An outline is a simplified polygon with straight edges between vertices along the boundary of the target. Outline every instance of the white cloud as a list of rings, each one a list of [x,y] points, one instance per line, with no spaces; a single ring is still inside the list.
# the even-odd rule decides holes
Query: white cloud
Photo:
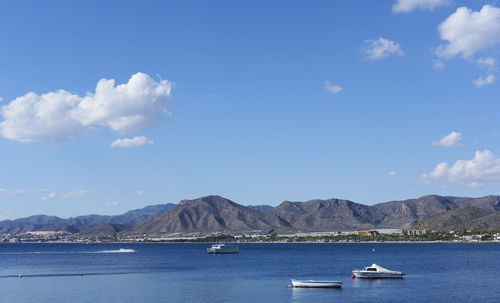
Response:
[[[344,89],[340,86],[335,84],[332,84],[330,81],[326,80],[325,83],[325,89],[332,94],[334,94],[338,93]]]
[[[139,136],[131,138],[118,139],[111,143],[110,147],[128,148],[136,146],[146,145],[150,145],[154,143],[154,141],[153,140],[149,140],[144,136]]]
[[[393,170],[392,170],[388,172],[387,173],[388,176],[393,176],[397,175],[397,171]]]
[[[451,133],[445,136],[438,141],[433,141],[432,145],[437,146],[442,146],[447,147],[458,146],[462,141],[462,134],[459,132],[451,132]]]
[[[435,52],[439,57],[448,59],[460,55],[467,59],[471,58],[475,53],[485,50],[500,42],[500,9],[489,5],[484,5],[479,12],[475,12],[466,7],[460,7],[443,22],[438,27],[441,39],[449,42],[438,47]]]
[[[76,198],[83,197],[89,194],[90,193],[86,190],[76,190],[78,191],[73,191],[65,193],[63,195],[64,198]]]
[[[479,182],[474,182],[476,181],[465,184],[466,187],[473,188],[478,188],[483,187],[484,184],[483,184]]]
[[[136,193],[137,196],[141,196],[144,195],[145,191],[143,190],[138,190]]]
[[[0,114],[4,119],[0,124],[0,135],[7,138],[23,142],[38,141],[52,141],[72,139],[83,131],[81,124],[70,115],[71,111],[78,105],[79,97],[68,92],[60,90],[39,96],[31,92],[10,102],[0,108]]]
[[[429,182],[427,174],[421,174],[417,181],[418,184],[424,186],[425,186],[429,184],[430,184],[430,180]]]
[[[52,192],[50,193],[46,196],[42,197],[41,200],[46,200],[53,199],[57,196],[55,192]]]
[[[116,85],[114,80],[101,79],[97,84],[95,93],[87,93],[84,97],[62,90],[39,95],[32,92],[17,98],[0,108],[0,116],[4,119],[0,123],[0,135],[10,139],[23,142],[42,141],[62,141],[71,139],[79,135],[86,130],[101,126],[108,127],[114,131],[122,134],[131,132],[160,121],[168,116],[167,109],[171,99],[172,83],[165,80],[155,81],[146,74],[136,73],[130,77],[129,81],[125,84]]]
[[[481,57],[477,59],[476,62],[478,64],[481,66],[490,68],[494,66],[496,62],[495,58],[491,57]]]
[[[393,41],[380,37],[375,40],[365,40],[363,44],[362,51],[364,55],[364,59],[373,60],[381,60],[390,56],[395,55],[400,56],[404,56],[405,52],[401,48],[399,44]]]
[[[106,205],[109,206],[115,207],[120,206],[120,203],[118,202],[107,202]]]
[[[423,185],[429,184],[431,180],[445,180],[456,183],[464,184],[469,187],[476,188],[483,185],[479,182],[490,181],[500,181],[500,159],[495,157],[492,152],[488,150],[476,151],[473,159],[469,160],[458,160],[450,168],[446,162],[444,162],[437,164],[434,170],[426,174],[422,174],[418,182]]]
[[[128,83],[115,86],[115,81],[103,79],[98,82],[95,94],[89,95],[82,99],[73,115],[84,125],[103,125],[108,126],[113,130],[121,133],[134,131],[144,126],[158,121],[165,117],[171,94],[172,84],[166,80],[156,82],[146,74],[140,73],[131,76]]]
[[[486,78],[481,77],[477,78],[479,79],[473,80],[473,82],[476,86],[477,87],[482,87],[482,86],[490,84],[494,82],[495,80],[495,76],[491,74],[486,77]]]
[[[15,196],[22,195],[26,195],[39,194],[48,192],[48,190],[46,189],[16,189],[12,190],[4,189],[0,188],[0,195]],[[89,192],[85,190],[76,190],[78,191],[73,191],[67,192],[61,195],[62,197],[67,198],[83,197],[89,194]],[[55,193],[57,192],[49,192],[49,193],[42,197],[41,200],[47,200],[56,198],[59,195]]]
[[[422,9],[434,10],[435,8],[441,6],[446,5],[450,2],[447,0],[396,0],[396,3],[394,4],[392,8],[393,12],[400,13],[404,13],[409,12],[417,8]]]
[[[446,67],[445,63],[439,60],[437,60],[433,62],[433,69],[436,70],[440,71],[445,69]]]
[[[46,189],[6,189],[0,188],[0,195],[16,196],[21,195],[26,195],[43,193],[49,191]]]

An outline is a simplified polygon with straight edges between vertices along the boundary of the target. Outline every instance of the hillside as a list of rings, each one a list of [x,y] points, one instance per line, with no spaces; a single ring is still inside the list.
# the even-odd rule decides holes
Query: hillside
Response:
[[[261,211],[268,212],[266,211],[270,211],[274,209],[274,207],[269,205],[248,205],[247,207]]]
[[[500,210],[500,196],[487,196],[478,198],[456,197],[446,197],[435,195],[428,195],[415,199],[411,199],[400,201],[394,201],[373,205],[385,214],[386,218],[381,222],[380,226],[385,227],[392,227],[407,228],[419,221],[454,209],[465,207],[473,207],[491,210]]]
[[[277,216],[271,213],[261,211],[240,205],[223,197],[217,196],[209,196],[191,200],[183,200],[176,206],[161,216],[147,220],[130,231],[132,233],[150,233],[154,234],[167,233],[231,231],[260,230],[269,231],[277,228],[290,229],[289,224]]]
[[[372,228],[380,223],[385,217],[383,212],[375,208],[346,200],[332,199],[326,200],[313,200],[305,202],[292,202],[286,201],[274,208],[271,212],[279,216],[288,222],[296,229],[303,231],[324,231],[361,229]]]
[[[125,226],[129,228],[153,216],[159,216],[176,205],[175,204],[161,204],[149,206],[139,209],[129,211],[123,214],[114,216],[92,215],[88,215],[65,219],[54,216],[39,215],[13,220],[6,220],[0,221],[0,234],[13,233],[21,233],[33,231],[44,231],[48,230],[55,231],[67,231],[73,233],[90,233],[94,234],[99,231],[110,231],[114,228],[101,229],[96,227],[105,224],[109,224],[118,226],[120,231],[126,228]]]
[[[451,210],[445,213],[439,214],[423,220],[417,223],[415,227],[419,229],[426,229],[440,231],[450,231],[473,230],[500,230],[500,212],[477,208],[468,207]]]

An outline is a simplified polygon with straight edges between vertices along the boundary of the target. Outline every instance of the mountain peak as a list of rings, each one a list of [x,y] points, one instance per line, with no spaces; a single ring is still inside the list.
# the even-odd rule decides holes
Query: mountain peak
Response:
[[[229,206],[237,207],[242,205],[240,205],[228,199],[221,196],[215,195],[208,195],[210,196],[206,196],[195,199],[189,200],[183,200],[179,202],[178,207],[183,207],[190,206],[194,207],[199,206],[204,206],[208,207],[221,208]]]
[[[203,232],[226,231],[259,230],[272,230],[277,224],[274,223],[280,220],[273,214],[269,212],[264,212],[241,205],[221,196],[213,195],[190,200],[183,200],[168,212],[161,216],[138,226],[134,229],[133,233],[144,233],[148,232],[154,234],[182,232]]]

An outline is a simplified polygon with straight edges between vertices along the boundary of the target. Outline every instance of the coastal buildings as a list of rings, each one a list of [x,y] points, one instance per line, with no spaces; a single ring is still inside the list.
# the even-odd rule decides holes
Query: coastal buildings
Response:
[[[356,234],[358,236],[375,236],[379,234],[379,232],[375,230],[370,230],[366,231],[357,231]]]
[[[428,233],[428,230],[424,229],[425,230],[410,229],[409,230],[405,230],[404,233],[407,235],[424,235]]]

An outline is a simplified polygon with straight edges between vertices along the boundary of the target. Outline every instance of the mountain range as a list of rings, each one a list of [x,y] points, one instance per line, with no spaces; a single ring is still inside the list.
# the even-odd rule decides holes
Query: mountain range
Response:
[[[120,231],[128,229],[147,219],[160,215],[175,206],[175,204],[169,203],[148,206],[141,209],[132,210],[120,215],[111,216],[99,215],[88,215],[65,219],[54,216],[38,215],[12,220],[6,220],[0,221],[0,234],[13,233],[23,233],[31,231],[67,231],[73,233],[98,234],[113,230]]]
[[[488,196],[475,198],[428,195],[419,198],[381,203],[369,206],[342,199],[312,200],[304,202],[285,201],[275,207],[267,205],[245,206],[219,196],[207,196],[192,200],[183,200],[176,204],[160,204],[129,211],[121,215],[112,216],[92,215],[75,217],[66,219],[53,216],[39,215],[13,220],[0,221],[0,234],[47,230],[68,232],[89,235],[114,234],[119,233],[133,235],[158,235],[192,233],[233,232],[249,231],[278,232],[284,233],[302,231],[306,232],[321,231],[358,230],[376,228],[417,228],[447,231],[467,229],[482,230],[500,229],[500,196]]]

